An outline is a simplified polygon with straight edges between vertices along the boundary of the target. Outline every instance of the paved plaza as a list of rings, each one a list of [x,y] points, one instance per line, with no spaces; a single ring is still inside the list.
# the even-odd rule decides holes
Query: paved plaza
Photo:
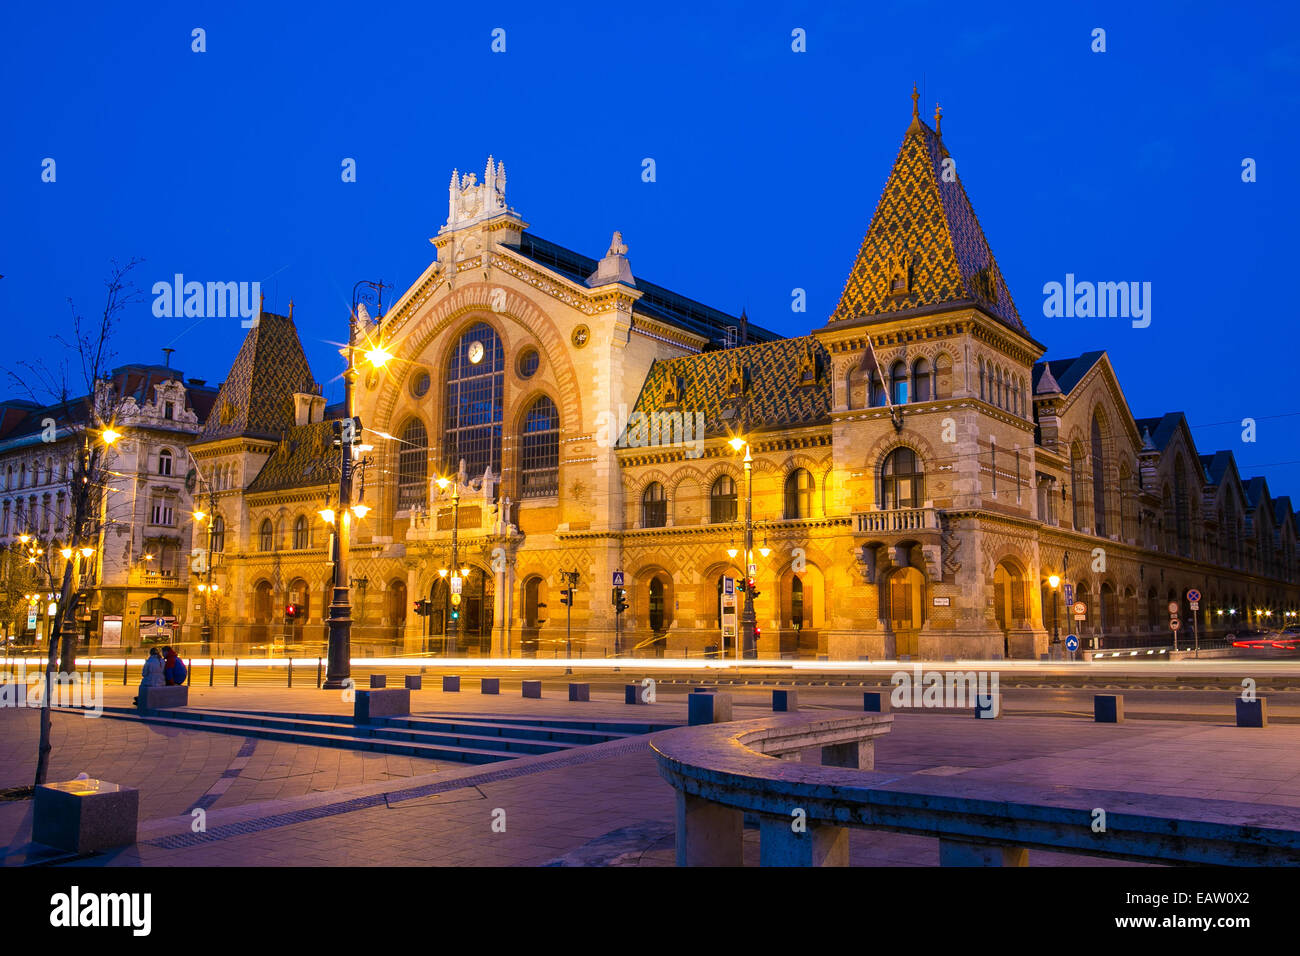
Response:
[[[97,866],[372,865],[504,866],[579,865],[664,866],[674,863],[674,791],[659,775],[648,745],[653,734],[480,766],[165,727],[145,722],[55,713],[51,780],[71,779],[81,773],[141,789],[140,841],[133,847],[72,860],[31,844],[31,800],[0,801],[0,835],[7,865],[55,861]],[[1135,720],[1112,726],[1068,716],[1009,716],[993,721],[949,714],[899,713],[892,732],[877,743],[877,771],[940,775],[983,782],[1047,784],[1300,806],[1300,728],[1292,724],[1245,730],[1224,720]],[[549,684],[543,700],[524,700],[505,683],[501,697],[427,690],[412,693],[413,714],[513,715],[685,723],[685,694],[664,693],[655,704],[629,708],[618,694],[594,692],[590,703],[568,703]],[[310,689],[228,688],[193,688],[191,708],[307,714],[350,712],[338,694]],[[33,774],[38,713],[32,709],[0,710],[0,789],[28,784]],[[937,865],[938,840],[854,829],[850,857],[855,865]],[[841,688],[800,690],[805,709],[852,709],[852,702]],[[737,697],[737,720],[770,712],[767,694],[755,692]],[[1117,865],[1092,858],[1035,852],[1035,864]],[[123,707],[134,693],[128,688],[107,688],[107,705]],[[758,830],[746,830],[746,861],[757,863]]]

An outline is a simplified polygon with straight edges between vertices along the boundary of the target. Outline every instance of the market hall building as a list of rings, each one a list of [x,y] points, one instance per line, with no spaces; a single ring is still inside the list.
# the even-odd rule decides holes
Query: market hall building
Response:
[[[1104,351],[1050,360],[1017,308],[959,178],[945,175],[947,148],[915,110],[834,314],[807,335],[789,339],[639,278],[619,233],[598,261],[541,238],[506,202],[505,166],[489,159],[484,176],[452,173],[447,221],[432,240],[438,256],[376,323],[360,315],[355,334],[396,356],[381,370],[361,368],[354,401],[371,448],[356,487],[370,511],[354,523],[350,559],[354,653],[443,653],[454,607],[458,655],[563,655],[570,627],[575,654],[702,655],[719,645],[722,579],[743,577],[744,457],[728,439],[744,437],[752,456],[759,657],[1036,657],[1048,651],[1053,629],[1118,641],[1168,632],[1171,601],[1188,626],[1187,589],[1201,590],[1201,634],[1290,623],[1299,605],[1293,508],[1260,478],[1242,479],[1230,451],[1201,454],[1181,412],[1135,419]],[[246,341],[192,451],[215,495],[221,532],[215,569],[235,632],[279,646],[320,648],[330,591],[330,528],[317,513],[336,499],[337,466],[330,418],[290,317],[264,314]],[[1070,586],[1087,615],[1077,626],[1050,576]],[[454,533],[457,565],[469,570],[456,605],[448,592]],[[611,585],[621,571],[630,607],[616,615]],[[571,607],[561,604],[562,572],[578,572]]]

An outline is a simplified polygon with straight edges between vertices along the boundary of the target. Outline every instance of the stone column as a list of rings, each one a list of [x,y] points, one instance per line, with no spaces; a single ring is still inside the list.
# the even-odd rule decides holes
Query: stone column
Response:
[[[741,811],[677,790],[676,795],[676,819],[677,829],[676,862],[678,866],[743,866],[743,816]]]
[[[845,867],[849,865],[849,830],[845,827],[830,826],[806,820],[799,823],[794,816],[787,818],[763,814],[759,816],[760,828],[760,866]]]

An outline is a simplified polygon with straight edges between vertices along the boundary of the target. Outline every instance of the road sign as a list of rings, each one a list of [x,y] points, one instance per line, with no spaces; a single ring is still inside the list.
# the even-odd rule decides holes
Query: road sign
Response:
[[[1180,627],[1180,622],[1177,618],[1173,618],[1170,622],[1170,626],[1171,630],[1176,632]]]
[[[612,584],[616,587],[624,587],[624,573],[621,569],[613,572],[612,577]]]
[[[1171,615],[1176,615],[1179,610],[1179,604],[1176,602],[1170,602],[1168,605],[1168,610]]]
[[[1082,616],[1086,615],[1087,607],[1084,602],[1078,602],[1073,605],[1072,611],[1077,616]]]
[[[1066,637],[1065,646],[1068,651],[1073,653],[1079,648],[1079,638],[1075,635],[1071,634]]]
[[[757,573],[757,564],[748,564],[748,577],[756,577]]]
[[[725,576],[723,580],[723,595],[735,595],[735,579],[729,576]]]
[[[461,597],[460,593],[453,593],[451,596],[451,602],[453,606],[458,606],[461,602]]]
[[[1199,603],[1196,601],[1190,601],[1189,606],[1192,611],[1195,611],[1199,609]]]
[[[37,609],[35,604],[31,604],[28,609],[27,622],[27,629],[35,629],[37,621]]]
[[[1199,590],[1195,589],[1188,589],[1186,596],[1188,601],[1194,603],[1200,601],[1201,597]]]
[[[458,595],[462,593],[463,583],[463,579],[458,575],[451,577],[451,593],[454,595]]]
[[[165,619],[160,617],[154,621],[154,626],[161,629],[167,627],[167,623]]]
[[[1072,604],[1074,595],[1073,592],[1073,586],[1068,583],[1064,585],[1064,601],[1067,606]]]

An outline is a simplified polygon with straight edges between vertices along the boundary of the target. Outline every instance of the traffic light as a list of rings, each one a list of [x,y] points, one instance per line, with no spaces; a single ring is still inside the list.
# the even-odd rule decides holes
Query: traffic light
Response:
[[[299,610],[295,604],[287,604],[285,611],[285,615],[290,621],[297,617]]]
[[[744,587],[738,589],[744,592],[748,592],[753,598],[757,598],[761,592],[756,587],[756,583],[754,577],[750,577],[746,579]]]
[[[453,608],[450,613],[450,620],[454,622],[458,621],[460,617],[460,612],[458,608]]]
[[[356,445],[362,443],[362,426],[360,417],[356,416],[351,419],[336,419],[331,422],[333,434],[332,443],[334,447],[340,447],[345,439],[351,444]]]
[[[623,613],[628,607],[626,600],[626,588],[622,587],[614,587],[612,590],[612,602],[617,614]]]
[[[414,606],[415,613],[420,616],[428,616],[431,612],[429,601],[425,599],[415,601]]]
[[[560,590],[561,598],[561,603],[566,606],[572,606],[573,602],[573,598],[572,589],[568,588],[565,588]]]

